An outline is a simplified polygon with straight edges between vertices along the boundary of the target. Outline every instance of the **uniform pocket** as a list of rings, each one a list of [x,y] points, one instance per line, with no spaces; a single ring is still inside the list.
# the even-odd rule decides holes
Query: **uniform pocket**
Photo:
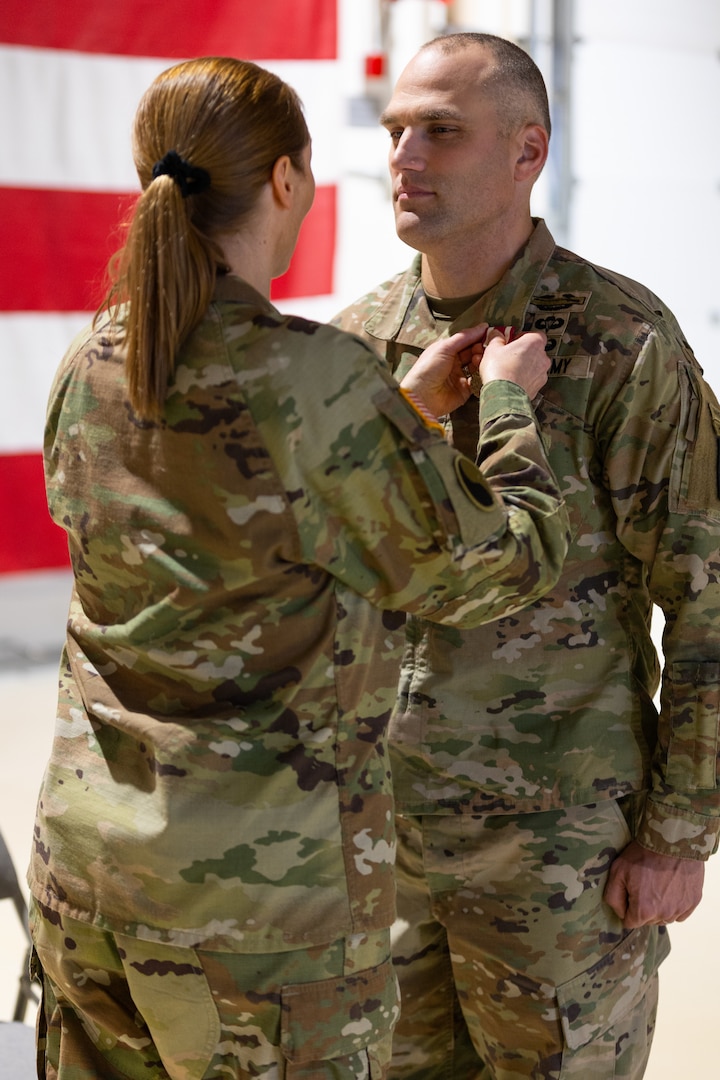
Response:
[[[124,936],[116,935],[128,987],[133,999],[147,1026],[169,1076],[173,1080],[200,1080],[207,1070],[219,1040],[221,1031],[220,1019],[202,966],[194,950]]]
[[[648,984],[670,951],[669,939],[664,927],[646,926],[630,932],[624,940],[590,969],[557,988],[557,994],[565,1040],[569,1048],[576,1051],[593,1040],[599,1039],[637,1005],[646,992]]]
[[[391,1035],[399,1013],[399,994],[391,962],[387,960],[383,964],[351,975],[284,987],[282,991],[281,1047],[288,1062],[287,1079],[310,1080],[313,1076],[312,1063],[335,1061],[339,1067],[343,1058],[348,1058],[347,1079],[364,1073],[356,1071],[365,1062],[365,1076],[370,1080],[380,1080],[389,1061]],[[338,1076],[345,1075],[339,1069]]]
[[[669,785],[688,794],[716,788],[717,779],[717,764],[720,721],[720,664],[713,662],[674,662],[669,672],[672,726],[668,749],[666,779]]]
[[[701,384],[694,368],[686,364],[679,367],[681,407],[677,441],[672,467],[669,492],[669,507],[671,511],[683,513],[694,512],[706,513],[715,520],[720,519],[720,406],[712,390],[706,384]]]
[[[394,427],[405,444],[424,485],[439,527],[434,536],[440,546],[455,549],[489,542],[491,537],[502,534],[506,527],[505,512],[481,470],[469,460],[458,456],[448,445],[441,432],[427,426],[395,386],[374,395],[373,402],[378,410]],[[485,511],[481,516],[477,510]]]

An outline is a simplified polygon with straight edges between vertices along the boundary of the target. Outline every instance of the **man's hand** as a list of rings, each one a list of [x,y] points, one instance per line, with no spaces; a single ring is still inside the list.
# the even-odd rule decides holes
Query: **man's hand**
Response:
[[[677,858],[652,852],[633,840],[612,862],[603,898],[623,922],[625,928],[632,929],[646,925],[661,924],[684,921],[698,905],[702,896],[705,866],[703,861]]]

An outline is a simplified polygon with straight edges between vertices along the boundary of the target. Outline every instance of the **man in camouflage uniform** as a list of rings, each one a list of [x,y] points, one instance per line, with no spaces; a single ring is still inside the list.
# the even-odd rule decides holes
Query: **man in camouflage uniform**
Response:
[[[402,73],[382,120],[391,138],[390,165],[398,236],[420,252],[410,268],[348,308],[337,321],[373,344],[400,378],[428,342],[482,320],[547,331],[552,371],[535,406],[571,516],[571,546],[558,586],[523,611],[469,631],[409,618],[398,705],[391,721],[391,755],[399,819],[399,916],[393,948],[403,1001],[390,1076],[411,1080],[604,1080],[642,1077],[649,1053],[657,998],[657,968],[669,949],[665,924],[688,916],[701,897],[704,862],[717,846],[720,809],[717,770],[720,675],[720,507],[718,469],[720,410],[671,312],[645,288],[556,247],[545,225],[530,216],[530,192],[546,158],[550,125],[542,76],[526,54],[504,39],[470,34],[450,36],[425,45]],[[478,403],[471,400],[446,421],[454,443],[471,455],[478,439]],[[649,632],[653,604],[665,612],[664,669],[659,715],[653,703],[660,670]]]
[[[247,283],[229,274],[219,279],[211,309],[179,353],[161,421],[138,420],[127,400],[122,333],[107,323],[83,334],[64,358],[51,391],[46,436],[46,475],[50,512],[68,533],[75,580],[60,676],[57,728],[38,808],[29,880],[34,898],[33,931],[45,991],[39,1047],[42,1071],[61,1080],[126,1077],[376,1080],[385,1075],[398,999],[388,936],[394,913],[395,831],[385,731],[397,687],[399,609],[465,626],[512,611],[556,581],[566,547],[567,520],[526,393],[502,377],[482,390],[487,410],[483,472],[448,445],[438,424],[428,424],[367,346],[333,328],[282,315]]]

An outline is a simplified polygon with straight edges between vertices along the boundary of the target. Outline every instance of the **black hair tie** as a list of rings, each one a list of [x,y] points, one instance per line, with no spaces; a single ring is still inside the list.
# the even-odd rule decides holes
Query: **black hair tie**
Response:
[[[209,172],[202,167],[194,166],[182,158],[175,150],[170,150],[153,166],[152,175],[153,180],[162,175],[169,175],[179,187],[183,198],[205,191],[211,185],[211,178]]]

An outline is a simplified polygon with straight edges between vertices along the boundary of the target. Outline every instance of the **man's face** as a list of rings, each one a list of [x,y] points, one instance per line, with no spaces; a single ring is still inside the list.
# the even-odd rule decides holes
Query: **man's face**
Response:
[[[487,226],[502,227],[503,217],[514,213],[515,199],[514,167],[517,156],[517,140],[501,132],[494,101],[483,85],[483,77],[491,61],[484,49],[472,47],[445,55],[438,47],[422,50],[403,71],[381,120],[391,137],[389,159],[397,235],[415,249],[437,257],[450,258],[460,246],[466,251],[468,242],[481,243]]]

